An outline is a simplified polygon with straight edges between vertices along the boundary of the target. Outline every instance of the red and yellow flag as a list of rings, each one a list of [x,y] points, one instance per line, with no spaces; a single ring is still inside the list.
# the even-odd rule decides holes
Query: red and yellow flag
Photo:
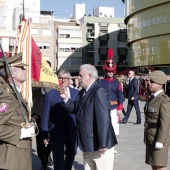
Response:
[[[38,47],[35,42],[33,38],[31,39],[32,45],[32,65],[31,69],[32,73],[32,77],[33,85],[36,86],[51,87],[56,89],[60,89],[60,88],[57,75],[56,74],[46,61]]]
[[[22,92],[23,96],[26,100],[28,102],[28,106],[31,116],[32,98],[32,86],[39,87],[50,87],[59,90],[60,88],[57,76],[53,70],[46,61],[38,47],[32,37],[31,38],[29,23],[25,20],[23,20],[20,24],[17,31],[17,37],[18,49],[18,53],[21,52],[23,53],[22,62],[28,65],[27,72],[27,76],[28,80],[23,84],[22,88]]]

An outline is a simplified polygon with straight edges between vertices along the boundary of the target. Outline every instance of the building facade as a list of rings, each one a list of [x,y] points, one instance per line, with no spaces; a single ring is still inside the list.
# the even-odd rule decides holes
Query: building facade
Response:
[[[57,69],[66,69],[70,71],[71,72],[78,72],[79,68],[82,63],[82,44],[83,40],[82,35],[82,24],[79,22],[73,20],[72,22],[55,22],[56,38],[56,53]]]
[[[125,49],[127,49],[126,42],[119,39],[120,31],[126,29],[126,25],[124,23],[124,19],[122,18],[101,17],[92,17],[86,16],[81,19],[81,21],[83,24],[83,63],[89,63],[94,65],[98,68],[99,72],[99,74],[103,74],[102,68],[104,63],[108,56],[107,57],[107,52],[108,48],[112,48],[114,51],[114,60],[117,64],[118,69],[120,68],[124,69],[125,66],[126,68],[126,63],[122,61],[126,61],[128,57],[128,53],[122,53],[125,47]]]
[[[133,67],[144,66],[165,67],[169,65],[170,63],[170,9],[170,0],[141,0],[125,0],[126,11],[126,15],[125,22],[127,24],[128,38],[128,44],[130,47],[130,51],[131,61],[130,65]]]
[[[14,1],[15,0],[8,1],[0,0],[0,10],[2,22],[0,24],[0,42],[4,49],[4,51],[11,54],[16,44],[15,40],[18,26],[23,16],[23,12],[25,14],[25,18],[29,21],[31,29],[31,34],[46,60],[50,61],[51,65],[54,70],[67,69],[72,72],[78,72],[81,64],[89,63],[95,65],[98,69],[100,74],[104,63],[107,58],[107,52],[108,48],[112,48],[114,51],[114,61],[117,63],[117,67],[123,69],[127,66],[128,56],[128,52],[126,44],[126,35],[122,40],[122,38],[126,33],[126,26],[124,23],[124,18],[114,18],[114,8],[100,7],[96,8],[93,12],[94,16],[83,16],[85,12],[85,4],[79,4],[75,5],[75,9],[74,14],[71,19],[58,19],[53,16],[53,11],[40,11],[40,0],[32,0],[24,3],[24,11],[20,0]],[[81,17],[83,17],[79,20],[76,20]],[[81,10],[81,16],[80,13],[80,8]]]

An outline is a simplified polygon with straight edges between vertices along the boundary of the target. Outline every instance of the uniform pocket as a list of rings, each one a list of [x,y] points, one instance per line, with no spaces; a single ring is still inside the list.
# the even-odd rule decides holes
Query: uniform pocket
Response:
[[[5,169],[11,169],[10,165],[11,159],[11,150],[12,148],[5,145],[7,144],[4,143],[0,145],[0,168]]]
[[[3,156],[4,158],[4,156],[6,149],[5,144],[1,144],[0,147],[0,160]]]

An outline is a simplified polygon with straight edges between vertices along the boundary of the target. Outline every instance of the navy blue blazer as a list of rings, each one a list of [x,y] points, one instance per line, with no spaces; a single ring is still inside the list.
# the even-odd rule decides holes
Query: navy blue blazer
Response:
[[[134,97],[134,99],[139,99],[138,88],[138,80],[135,78],[134,78],[129,82],[128,91],[128,99],[131,99],[131,97]]]
[[[68,112],[71,113],[76,113],[76,122],[78,137],[78,144],[80,148],[81,151],[85,152],[89,152],[98,151],[99,148],[103,148],[105,147],[110,148],[117,144],[117,140],[115,135],[114,130],[111,124],[110,107],[110,101],[108,92],[96,81],[91,86],[84,96],[83,97],[84,89],[81,90],[75,102],[70,101],[69,99],[64,105]]]
[[[58,139],[61,140],[67,139],[68,137],[72,139],[76,139],[76,129],[75,118],[75,114],[69,115],[62,105],[62,101],[63,101],[60,95],[59,91],[53,89],[45,94],[45,97],[43,111],[41,121],[42,140],[43,139],[49,139],[49,133],[50,135],[50,140],[54,140],[54,141]],[[70,96],[72,101],[75,101],[79,92],[78,90],[69,87],[70,91]]]

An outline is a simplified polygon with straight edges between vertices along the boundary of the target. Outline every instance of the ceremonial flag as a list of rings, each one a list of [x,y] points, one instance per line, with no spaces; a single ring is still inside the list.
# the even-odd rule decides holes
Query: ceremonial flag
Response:
[[[29,23],[25,20],[23,20],[20,24],[18,28],[17,34],[18,52],[22,52],[23,53],[23,57],[22,58],[24,63],[28,65],[27,70],[27,76],[28,80],[23,84],[22,88],[22,92],[23,96],[26,100],[28,103],[28,108],[30,112],[30,116],[31,114],[32,100],[32,86],[39,87],[49,87],[54,88],[59,90],[60,88],[57,76],[53,70],[46,61],[41,52],[37,46],[35,42],[31,36],[30,31]]]
[[[31,56],[31,39],[30,28],[28,22],[25,20],[24,20],[19,24],[17,32],[17,36],[16,40],[18,45],[18,49],[17,53],[23,52],[22,62],[28,65],[27,69],[26,67],[27,72],[26,73],[27,77],[27,81],[23,83],[22,88],[22,93],[23,97],[27,102],[28,103],[29,119],[31,119],[31,115],[32,99],[32,90],[31,73],[31,61],[32,63]]]
[[[51,88],[57,89],[59,90],[60,88],[57,75],[56,74],[46,61],[38,47],[35,42],[33,38],[31,39],[32,45],[32,66],[31,70],[32,70],[32,82],[34,86],[49,87],[53,87]]]

